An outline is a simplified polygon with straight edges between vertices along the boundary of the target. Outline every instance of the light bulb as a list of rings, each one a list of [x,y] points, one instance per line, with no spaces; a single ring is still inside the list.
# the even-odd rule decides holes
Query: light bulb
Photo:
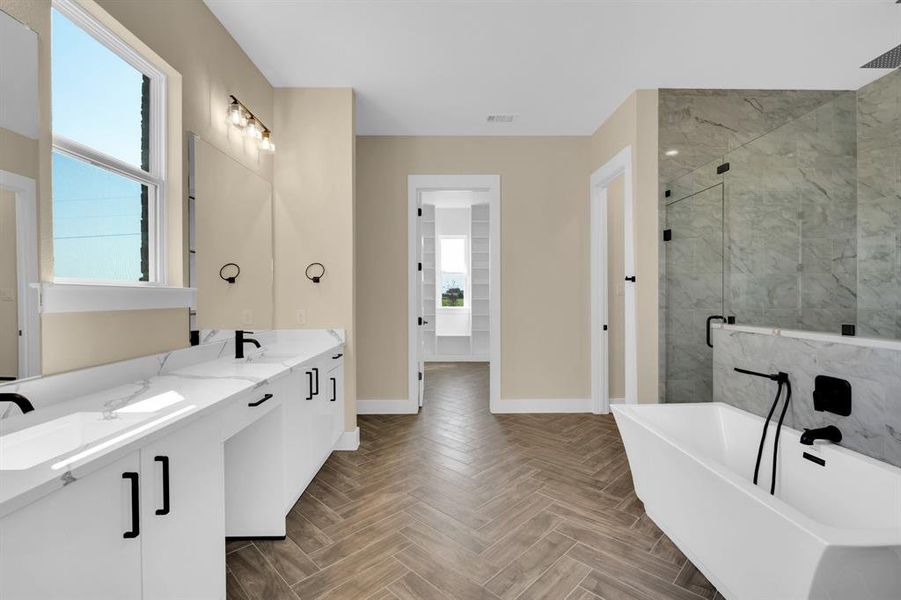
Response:
[[[248,121],[244,129],[244,134],[248,137],[250,137],[258,140],[262,138],[262,133],[261,128],[258,122],[255,118],[251,117]]]
[[[271,141],[270,136],[270,132],[264,131],[262,134],[262,138],[259,145],[260,149],[264,151],[273,152],[274,150],[274,145]]]
[[[231,124],[236,125],[241,125],[243,114],[241,107],[237,102],[238,101],[233,101],[229,106],[227,116],[228,114],[228,120]]]

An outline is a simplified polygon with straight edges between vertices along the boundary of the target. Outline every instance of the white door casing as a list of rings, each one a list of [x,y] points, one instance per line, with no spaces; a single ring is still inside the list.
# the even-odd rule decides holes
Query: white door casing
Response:
[[[621,176],[624,180],[623,206],[624,234],[625,311],[625,399],[626,404],[637,404],[637,329],[636,294],[637,276],[635,272],[634,226],[634,202],[631,146],[627,146],[591,175],[590,184],[591,240],[591,368],[592,412],[600,414],[609,413],[608,344],[608,330],[604,329],[608,325],[607,278],[607,191],[612,181]]]

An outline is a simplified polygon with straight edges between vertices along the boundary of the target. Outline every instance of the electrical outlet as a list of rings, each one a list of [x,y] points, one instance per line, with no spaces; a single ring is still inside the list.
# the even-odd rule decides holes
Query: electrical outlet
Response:
[[[253,311],[250,309],[244,309],[242,312],[242,323],[245,325],[253,325]]]
[[[306,316],[305,309],[301,309],[297,309],[296,314],[296,320],[298,325],[306,325]]]

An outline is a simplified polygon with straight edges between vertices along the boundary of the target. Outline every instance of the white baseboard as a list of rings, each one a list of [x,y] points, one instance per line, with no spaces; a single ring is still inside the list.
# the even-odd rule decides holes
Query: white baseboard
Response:
[[[610,405],[617,404],[625,404],[625,399],[623,398],[609,398],[609,403]]]
[[[408,399],[401,399],[397,400],[357,400],[357,414],[364,415],[407,414],[414,414],[418,413],[418,407],[415,402],[412,402]]]
[[[491,412],[497,414],[520,413],[592,413],[591,398],[532,399],[506,399],[502,398],[491,408]]]
[[[334,450],[339,451],[355,451],[359,448],[360,442],[360,430],[357,426],[354,431],[348,432],[343,432],[334,447]]]
[[[485,356],[429,356],[424,358],[423,362],[428,363],[432,362],[437,363],[462,362],[490,362],[489,357]]]

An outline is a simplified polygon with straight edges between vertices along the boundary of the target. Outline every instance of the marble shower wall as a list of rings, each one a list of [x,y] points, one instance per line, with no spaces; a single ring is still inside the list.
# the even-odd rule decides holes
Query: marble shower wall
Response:
[[[840,333],[842,323],[856,323],[857,293],[857,189],[856,96],[850,91],[767,134],[727,154],[724,159],[730,166],[723,179],[725,206],[725,314],[735,315],[740,324]]]
[[[901,70],[897,70],[859,90],[857,94],[858,194],[858,326],[860,335],[878,337],[901,338]]]
[[[837,336],[828,341],[795,338],[787,335],[774,335],[772,331],[751,332],[719,327],[713,331],[714,348],[713,371],[714,399],[765,417],[772,403],[777,386],[771,381],[735,373],[733,369],[737,367],[763,372],[785,371],[789,373],[793,394],[786,420],[788,426],[799,430],[835,424],[843,433],[842,446],[896,466],[901,466],[901,345],[895,344],[893,348],[866,346],[864,340],[849,341]],[[815,376],[820,374],[847,379],[852,387],[852,414],[847,417],[814,411],[812,397]]]
[[[706,316],[717,314],[735,315],[740,323],[840,332],[841,324],[856,322],[856,113],[854,92],[694,90],[662,90],[660,94],[660,164],[662,229],[671,229],[672,240],[661,244],[661,399],[671,402],[707,401],[712,397],[711,354],[704,341]],[[721,175],[716,168],[727,162],[730,168]],[[678,149],[679,155],[666,157],[667,149]]]

